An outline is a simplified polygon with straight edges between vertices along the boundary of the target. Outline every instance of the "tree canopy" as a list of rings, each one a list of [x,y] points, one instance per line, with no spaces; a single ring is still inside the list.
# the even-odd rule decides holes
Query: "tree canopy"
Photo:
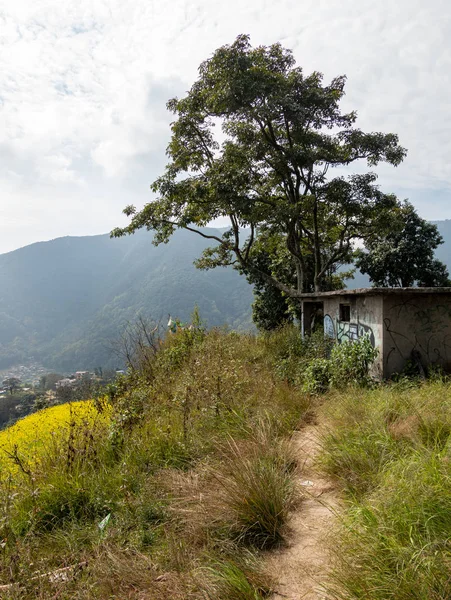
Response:
[[[390,230],[374,239],[368,241],[366,251],[360,250],[357,257],[356,266],[364,273],[368,274],[374,285],[382,287],[410,287],[416,284],[421,287],[451,286],[446,266],[440,261],[434,258],[434,250],[444,241],[435,225],[424,220],[417,214],[411,203],[405,202],[401,210],[394,214]]]
[[[211,239],[216,244],[204,252],[197,265],[202,269],[233,264],[247,274],[253,274],[293,298],[307,291],[327,289],[327,275],[338,265],[350,262],[354,240],[368,240],[387,224],[390,212],[398,205],[395,195],[382,193],[376,185],[376,176],[373,172],[344,174],[345,168],[358,161],[365,161],[370,168],[383,161],[397,167],[407,153],[393,133],[366,133],[356,127],[356,112],[341,112],[339,105],[344,94],[345,76],[336,77],[327,85],[323,84],[323,76],[318,71],[306,76],[296,65],[292,52],[278,44],[252,48],[248,35],[240,35],[233,44],[221,47],[199,67],[199,76],[184,98],[170,100],[166,106],[176,115],[167,152],[169,161],[165,171],[151,186],[156,198],[139,211],[130,205],[123,211],[132,218],[128,227],[115,229],[111,234],[118,237],[144,227],[155,231],[154,240],[156,244],[167,242],[177,228],[184,228]],[[261,228],[281,238],[294,266],[294,280],[289,283],[281,281],[276,274],[260,269],[253,250]],[[231,226],[220,236],[209,235],[200,229],[217,217],[227,217]]]

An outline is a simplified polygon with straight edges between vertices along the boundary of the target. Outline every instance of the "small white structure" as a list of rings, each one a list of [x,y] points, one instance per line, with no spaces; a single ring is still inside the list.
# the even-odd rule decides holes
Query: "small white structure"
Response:
[[[318,324],[323,327],[325,336],[340,342],[357,340],[366,335],[373,346],[378,349],[379,353],[373,368],[375,375],[382,379],[402,371],[408,361],[413,360],[425,369],[432,365],[437,365],[447,372],[451,372],[451,288],[427,288],[367,288],[316,293],[307,293],[302,295],[302,325],[303,335],[308,335]]]

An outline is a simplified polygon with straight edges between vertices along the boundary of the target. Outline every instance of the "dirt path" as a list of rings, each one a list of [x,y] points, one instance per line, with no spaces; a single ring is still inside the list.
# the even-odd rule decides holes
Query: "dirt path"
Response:
[[[321,477],[315,467],[315,462],[320,450],[318,438],[318,425],[307,426],[294,434],[293,441],[300,461],[300,482],[304,495],[303,501],[288,523],[290,533],[287,546],[273,553],[269,558],[267,564],[277,581],[277,593],[273,595],[272,600],[325,600],[327,596],[322,587],[326,580],[329,562],[326,539],[332,527],[336,511],[339,506],[339,497],[333,483]]]

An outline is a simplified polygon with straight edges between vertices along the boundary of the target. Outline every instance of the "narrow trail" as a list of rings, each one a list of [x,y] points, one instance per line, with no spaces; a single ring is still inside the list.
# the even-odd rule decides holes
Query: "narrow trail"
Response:
[[[272,600],[326,600],[327,596],[322,586],[326,580],[330,562],[327,547],[327,537],[333,527],[336,512],[340,505],[338,492],[334,483],[318,474],[315,463],[320,451],[320,444],[318,438],[319,428],[318,424],[310,424],[294,434],[292,439],[300,464],[300,483],[304,498],[298,508],[292,515],[288,522],[289,534],[286,546],[274,552],[268,557],[267,564],[270,573],[274,575],[277,581],[277,592],[272,596]]]

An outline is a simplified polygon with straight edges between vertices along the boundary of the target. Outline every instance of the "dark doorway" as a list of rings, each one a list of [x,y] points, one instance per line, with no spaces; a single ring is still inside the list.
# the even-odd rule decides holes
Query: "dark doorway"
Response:
[[[303,335],[310,335],[314,332],[318,330],[323,330],[324,312],[324,302],[309,302],[303,301],[303,312],[302,316],[303,322]]]

